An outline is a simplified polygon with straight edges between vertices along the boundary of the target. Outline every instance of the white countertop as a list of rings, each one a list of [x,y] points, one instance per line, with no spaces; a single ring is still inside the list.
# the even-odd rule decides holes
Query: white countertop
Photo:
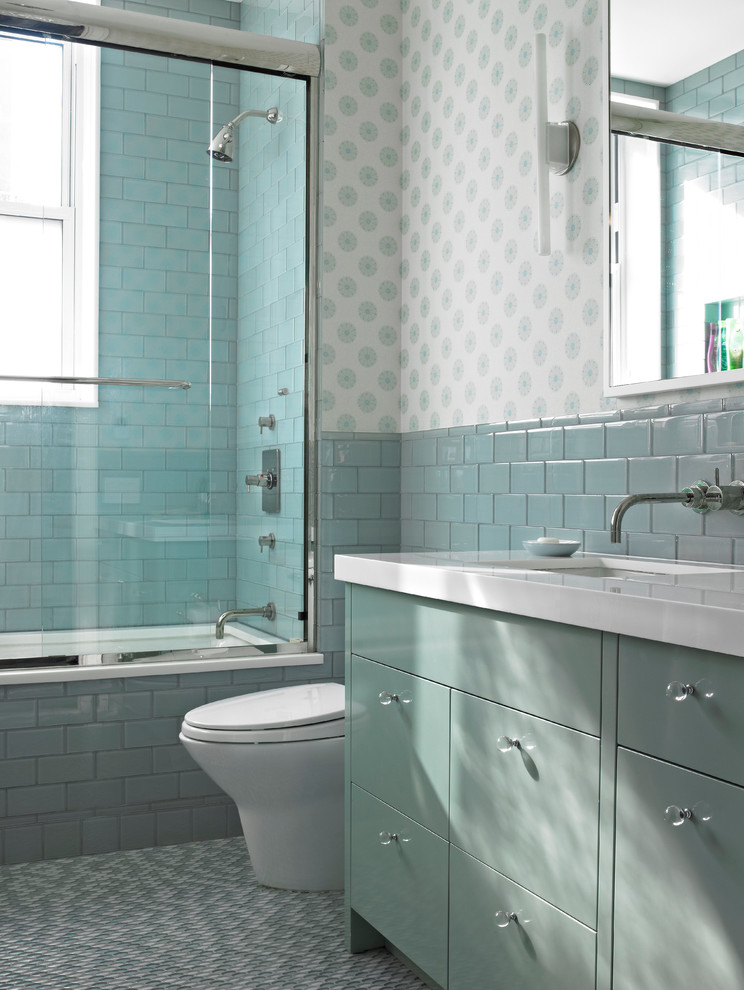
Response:
[[[593,577],[566,572],[554,573],[537,569],[556,564],[515,551],[456,553],[439,552],[421,553],[339,555],[335,556],[335,576],[337,580],[491,610],[512,613],[744,657],[744,567],[578,553],[560,562],[574,561],[577,567],[592,563],[634,562],[641,568],[646,564],[678,566],[681,573],[622,577]]]

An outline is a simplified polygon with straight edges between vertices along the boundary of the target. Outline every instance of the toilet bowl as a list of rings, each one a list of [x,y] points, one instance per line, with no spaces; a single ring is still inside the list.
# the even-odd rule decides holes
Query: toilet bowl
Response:
[[[217,701],[189,711],[183,719],[179,738],[199,767],[235,801],[257,881],[267,886],[300,890],[343,889],[344,796],[344,687],[333,682],[285,687]]]

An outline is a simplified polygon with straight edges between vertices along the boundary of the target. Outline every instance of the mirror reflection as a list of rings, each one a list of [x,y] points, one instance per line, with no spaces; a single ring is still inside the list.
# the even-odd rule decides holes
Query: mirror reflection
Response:
[[[691,3],[668,0],[626,0],[613,6],[611,20],[611,327],[608,388],[620,394],[729,381],[744,378],[744,128],[744,10],[739,2],[717,4],[717,17]]]

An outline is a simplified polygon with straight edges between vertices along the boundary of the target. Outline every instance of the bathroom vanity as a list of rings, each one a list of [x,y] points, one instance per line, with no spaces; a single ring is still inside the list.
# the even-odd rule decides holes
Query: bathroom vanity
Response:
[[[744,815],[744,638],[737,635],[744,617],[744,569],[656,562],[662,573],[648,572],[653,563],[577,556],[566,570],[544,571],[515,555],[421,555],[338,556],[335,577],[347,581],[347,939],[352,952],[387,943],[431,985],[452,990],[657,990],[661,988],[739,990],[744,983],[744,857],[739,836]],[[689,629],[699,626],[713,649],[699,646]]]

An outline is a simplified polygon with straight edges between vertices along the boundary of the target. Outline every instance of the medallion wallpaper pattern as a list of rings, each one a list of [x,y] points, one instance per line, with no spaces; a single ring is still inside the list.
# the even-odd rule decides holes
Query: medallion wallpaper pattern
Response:
[[[599,0],[560,0],[556,2],[473,0],[458,6],[451,0],[419,4],[409,0],[331,0],[326,7],[326,60],[324,350],[325,430],[413,430],[598,411],[609,404],[602,397],[601,369],[603,200],[601,118],[601,21]],[[549,119],[576,121],[583,142],[576,168],[566,177],[551,176],[552,254],[547,258],[536,255],[534,37],[538,31],[547,34]]]

